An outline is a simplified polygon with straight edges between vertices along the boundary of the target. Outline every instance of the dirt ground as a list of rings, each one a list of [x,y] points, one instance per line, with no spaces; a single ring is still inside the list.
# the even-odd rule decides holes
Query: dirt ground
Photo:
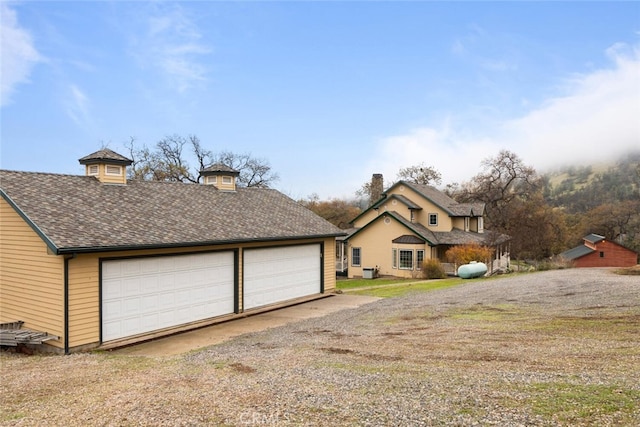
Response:
[[[29,356],[1,351],[0,425],[15,426],[77,425],[116,426],[434,426],[439,425],[558,426],[640,426],[640,277],[616,275],[605,269],[571,269],[467,281],[456,287],[391,298],[258,332],[242,335],[220,344],[181,355],[161,357],[146,357],[108,352],[63,356]]]

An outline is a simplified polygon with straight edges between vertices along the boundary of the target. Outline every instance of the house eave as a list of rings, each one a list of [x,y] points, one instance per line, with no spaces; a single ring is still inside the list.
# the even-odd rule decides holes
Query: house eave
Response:
[[[232,245],[265,242],[272,242],[321,239],[328,238],[334,238],[347,235],[345,233],[338,233],[334,234],[324,234],[300,236],[284,236],[244,239],[236,239],[207,241],[166,243],[158,244],[144,244],[108,246],[88,246],[66,247],[57,249],[56,255],[88,253],[113,252],[140,250],[173,249],[195,248],[199,247],[214,246]]]

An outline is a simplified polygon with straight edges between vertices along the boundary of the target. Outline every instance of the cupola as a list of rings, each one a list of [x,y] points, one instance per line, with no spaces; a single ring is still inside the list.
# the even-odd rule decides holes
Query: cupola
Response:
[[[126,167],[132,164],[133,161],[109,149],[105,148],[79,159],[79,163],[85,166],[85,174],[88,176],[95,176],[100,182],[110,184],[126,184],[127,175],[126,171]]]
[[[216,163],[200,171],[200,175],[203,179],[205,185],[213,185],[218,189],[224,191],[236,191],[236,179],[240,172],[221,163]]]

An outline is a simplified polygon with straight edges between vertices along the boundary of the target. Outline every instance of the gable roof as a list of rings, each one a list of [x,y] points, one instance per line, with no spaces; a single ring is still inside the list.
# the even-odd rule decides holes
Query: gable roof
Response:
[[[443,192],[432,186],[420,184],[404,181],[400,181],[392,186],[388,191],[399,185],[404,185],[411,188],[422,196],[447,212],[451,217],[462,216],[482,216],[484,212],[485,207],[484,203],[459,203],[447,195]]]
[[[465,231],[458,229],[454,229],[448,232],[433,232],[421,224],[409,221],[396,211],[385,211],[364,226],[351,232],[344,240],[348,240],[362,231],[366,229],[375,222],[387,217],[391,218],[403,225],[416,236],[423,240],[431,246],[444,245],[476,244],[483,245],[487,244],[486,240],[490,238],[494,244],[501,244],[510,240],[510,237],[504,234],[496,234],[490,235],[486,233],[478,233]],[[393,243],[407,243],[406,241],[398,242]],[[397,239],[407,237],[401,236]]]
[[[0,194],[43,239],[55,254],[115,250],[169,247],[183,247],[245,242],[341,236],[344,232],[276,190],[264,188],[239,188],[235,193],[219,191],[213,186],[180,183],[130,180],[126,185],[101,184],[94,176],[82,176],[10,171],[0,170]]]
[[[459,203],[441,191],[432,186],[413,183],[406,181],[399,181],[393,185],[383,193],[383,197],[361,213],[351,221],[352,223],[372,209],[377,209],[389,200],[396,199],[400,201],[410,209],[420,210],[422,207],[404,195],[394,194],[389,194],[393,189],[401,185],[407,186],[412,189],[424,198],[441,208],[451,217],[483,216],[485,208],[485,203]]]
[[[590,247],[584,244],[563,252],[558,255],[567,260],[574,260],[576,259],[592,253],[597,250]],[[583,237],[583,241],[591,243],[595,245],[607,239],[605,238],[606,237],[593,233]],[[634,253],[636,252],[629,248],[625,246],[614,241],[608,241],[611,243],[625,249],[626,250]]]

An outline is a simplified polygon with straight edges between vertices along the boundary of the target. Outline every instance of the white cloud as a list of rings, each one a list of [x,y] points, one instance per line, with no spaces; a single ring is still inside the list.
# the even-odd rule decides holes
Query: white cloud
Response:
[[[568,163],[591,163],[615,158],[632,149],[640,149],[640,63],[640,51],[636,48],[617,44],[608,49],[607,53],[616,65],[612,68],[597,70],[587,75],[576,76],[568,81],[564,95],[549,100],[541,107],[518,119],[505,123],[502,139],[516,141],[521,156],[539,168],[546,168]]]
[[[207,69],[201,61],[201,56],[209,54],[212,50],[202,42],[202,36],[196,24],[192,22],[179,5],[172,5],[170,10],[159,9],[155,11],[156,14],[150,17],[146,17],[146,33],[136,37],[133,43],[133,54],[146,69],[160,69],[178,92],[182,93],[206,81]]]
[[[89,109],[90,105],[89,99],[83,91],[75,84],[70,84],[69,89],[68,96],[65,103],[67,114],[76,124],[83,126],[90,125],[92,122]]]
[[[7,3],[0,1],[0,51],[2,55],[0,81],[0,106],[4,106],[11,102],[11,95],[15,92],[17,85],[29,82],[29,77],[31,70],[35,64],[43,60],[42,56],[38,52],[34,46],[32,38],[30,33],[19,25],[16,12],[9,7]]]
[[[369,173],[383,173],[387,182],[394,180],[399,169],[424,162],[440,171],[443,176],[443,184],[465,181],[480,172],[480,164],[483,159],[495,156],[500,149],[508,149],[518,154],[524,161],[542,172],[548,168],[565,164],[591,163],[618,157],[626,151],[640,149],[640,59],[638,47],[616,44],[606,51],[614,64],[611,68],[596,70],[589,74],[574,76],[566,82],[562,95],[554,97],[521,117],[505,121],[491,129],[483,128],[475,133],[468,128],[472,125],[463,128],[464,116],[427,127],[413,129],[403,134],[385,138],[379,141],[365,170]],[[358,178],[364,183],[370,175]]]

